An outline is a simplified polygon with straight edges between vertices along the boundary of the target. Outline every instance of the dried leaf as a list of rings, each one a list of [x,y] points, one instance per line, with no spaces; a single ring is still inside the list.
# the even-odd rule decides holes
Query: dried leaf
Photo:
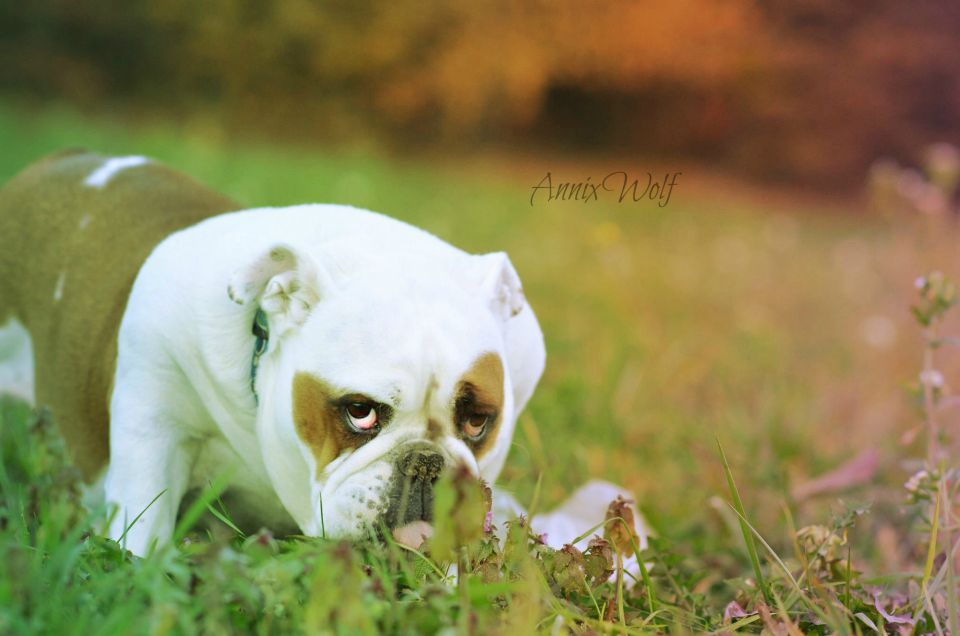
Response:
[[[585,568],[585,559],[583,553],[572,545],[568,544],[559,550],[548,553],[543,556],[543,560],[552,588],[564,596],[583,591],[584,580],[586,575]]]
[[[639,545],[633,512],[630,506],[631,502],[619,495],[608,507],[605,519],[604,536],[620,554],[630,554],[633,550],[633,545]]]
[[[614,570],[614,553],[610,543],[606,540],[596,536],[589,541],[587,549],[584,554],[585,558],[585,571],[589,581],[593,585],[597,585],[608,581]]]

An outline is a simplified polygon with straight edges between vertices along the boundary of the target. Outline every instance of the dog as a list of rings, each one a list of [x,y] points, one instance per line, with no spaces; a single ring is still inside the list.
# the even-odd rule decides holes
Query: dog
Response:
[[[517,416],[528,402],[545,368],[543,334],[509,257],[501,252],[472,256],[418,228],[374,212],[341,205],[320,204],[250,209],[157,162],[141,157],[109,157],[78,150],[51,155],[28,167],[0,190],[0,324],[12,316],[30,332],[36,403],[48,406],[85,481],[99,488],[115,511],[106,533],[140,556],[171,541],[183,496],[226,474],[230,510],[242,523],[315,536],[358,538],[384,526],[415,548],[430,532],[433,484],[444,472],[461,465],[475,477],[493,485],[507,457]],[[577,510],[533,520],[535,530],[571,535],[602,521],[604,504],[625,491],[598,481],[578,495],[596,507],[579,518]],[[522,508],[505,492],[494,495],[495,516],[523,514]],[[572,537],[553,536],[551,542],[560,545]]]

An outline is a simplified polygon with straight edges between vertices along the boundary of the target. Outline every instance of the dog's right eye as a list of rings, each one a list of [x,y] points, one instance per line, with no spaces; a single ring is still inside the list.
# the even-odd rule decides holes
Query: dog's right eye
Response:
[[[377,410],[375,404],[364,402],[352,402],[344,406],[347,421],[351,429],[360,433],[369,433],[379,431],[379,419]]]

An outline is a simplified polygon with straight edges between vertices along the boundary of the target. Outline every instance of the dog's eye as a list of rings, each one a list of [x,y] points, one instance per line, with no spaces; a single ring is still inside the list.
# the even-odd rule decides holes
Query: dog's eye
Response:
[[[494,418],[488,414],[477,413],[470,416],[464,421],[462,427],[464,435],[468,440],[475,442],[481,440],[486,433],[489,422]]]
[[[353,402],[345,405],[345,410],[348,422],[351,428],[358,432],[371,432],[378,430],[379,420],[377,410],[374,404],[361,402]]]

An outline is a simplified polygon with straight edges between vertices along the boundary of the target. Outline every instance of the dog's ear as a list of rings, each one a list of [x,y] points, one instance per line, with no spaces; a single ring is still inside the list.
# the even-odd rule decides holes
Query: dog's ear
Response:
[[[332,288],[332,282],[327,274],[308,256],[285,244],[276,244],[248,265],[240,268],[232,275],[227,291],[231,300],[240,305],[257,304],[266,313],[272,335],[280,335],[304,322],[314,304],[319,301],[323,292]]]
[[[489,300],[489,305],[494,314],[506,320],[518,315],[524,309],[525,301],[520,279],[508,256],[502,252],[495,252],[474,257],[475,279],[480,282],[480,294]]]
[[[514,407],[516,414],[521,411],[531,396],[544,370],[546,355],[543,334],[533,310],[526,301],[518,274],[506,254],[501,251],[472,257],[471,280],[479,282],[481,295],[488,300],[492,312],[503,320],[505,353],[514,395]]]

